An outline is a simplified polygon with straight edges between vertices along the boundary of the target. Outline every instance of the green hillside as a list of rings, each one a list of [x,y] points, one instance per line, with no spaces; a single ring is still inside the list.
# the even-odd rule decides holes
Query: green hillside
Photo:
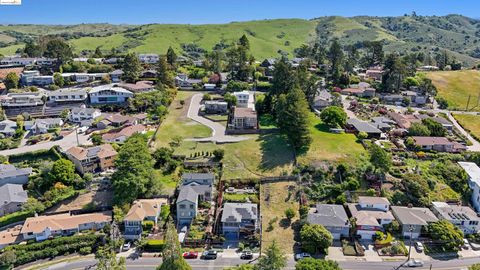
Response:
[[[76,52],[94,49],[99,46],[106,50],[114,48],[124,51],[164,53],[169,46],[174,47],[178,52],[182,52],[182,46],[197,46],[202,49],[209,50],[217,44],[228,45],[245,33],[250,40],[253,54],[258,59],[269,57],[277,57],[280,50],[290,53],[302,44],[317,40],[325,43],[336,37],[344,44],[356,44],[360,46],[363,41],[380,40],[384,41],[386,51],[406,52],[411,51],[421,51],[434,54],[440,50],[446,50],[458,60],[468,65],[472,65],[480,60],[480,21],[459,15],[437,16],[422,16],[410,15],[397,17],[371,17],[367,16],[347,17],[322,17],[311,20],[293,19],[264,20],[260,21],[236,22],[225,24],[197,25],[166,24],[136,25],[87,24],[65,26],[59,25],[0,25],[0,54],[11,54],[21,48],[23,43],[36,38],[41,35],[60,35],[74,46]]]
[[[427,73],[427,77],[431,79],[438,91],[438,95],[446,99],[449,103],[449,108],[454,109],[465,110],[468,103],[469,96],[471,96],[470,103],[468,109],[478,110],[477,104],[479,95],[480,85],[480,71],[474,70],[464,70],[460,71],[451,71],[429,72]]]

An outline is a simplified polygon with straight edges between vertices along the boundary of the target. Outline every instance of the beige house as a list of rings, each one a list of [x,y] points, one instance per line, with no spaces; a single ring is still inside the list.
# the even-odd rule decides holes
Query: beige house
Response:
[[[66,153],[69,159],[74,163],[76,168],[81,174],[97,172],[98,171],[103,171],[114,168],[114,160],[117,155],[117,153],[110,144],[104,144],[102,145],[88,148],[80,147],[73,147],[68,149]]]
[[[153,221],[156,225],[161,211],[161,206],[168,203],[166,199],[162,199],[143,199],[135,201],[132,205],[129,211],[124,219],[124,228],[125,226],[124,235],[124,239],[140,239],[142,232],[142,225],[143,221],[148,220]]]

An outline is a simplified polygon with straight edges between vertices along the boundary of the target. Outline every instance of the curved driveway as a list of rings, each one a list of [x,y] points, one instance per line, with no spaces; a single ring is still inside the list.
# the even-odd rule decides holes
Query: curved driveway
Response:
[[[235,136],[225,135],[226,127],[220,124],[205,118],[199,115],[200,105],[204,94],[196,94],[192,96],[187,114],[188,118],[189,118],[199,123],[208,127],[212,130],[212,135],[211,137],[196,139],[190,139],[196,141],[208,141],[220,143],[224,143],[237,142],[249,139],[248,137],[242,136]]]

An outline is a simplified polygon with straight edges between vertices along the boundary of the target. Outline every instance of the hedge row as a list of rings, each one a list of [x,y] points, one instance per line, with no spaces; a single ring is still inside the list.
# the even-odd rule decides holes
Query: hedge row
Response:
[[[2,256],[4,256],[7,251],[13,251],[15,254],[15,258],[14,265],[16,266],[21,265],[38,260],[74,253],[81,251],[85,251],[84,247],[92,247],[101,242],[103,235],[89,234],[84,235],[78,235],[66,237],[61,237],[50,240],[24,245],[17,245],[9,246],[4,249],[4,253],[0,256],[0,262]]]
[[[162,240],[148,240],[145,246],[144,250],[146,251],[155,252],[159,252],[163,251],[163,250],[165,246],[165,242]]]
[[[19,211],[21,212],[17,212],[13,213],[0,217],[0,228],[17,222],[24,221],[26,218],[31,217],[35,214],[34,213],[29,211]]]

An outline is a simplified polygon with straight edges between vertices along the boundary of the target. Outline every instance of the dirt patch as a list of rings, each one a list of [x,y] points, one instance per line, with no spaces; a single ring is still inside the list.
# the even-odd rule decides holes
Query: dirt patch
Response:
[[[65,212],[69,211],[86,209],[91,208],[103,208],[112,206],[113,191],[91,191],[80,195],[74,198],[61,203],[50,209],[49,209],[48,213]]]

